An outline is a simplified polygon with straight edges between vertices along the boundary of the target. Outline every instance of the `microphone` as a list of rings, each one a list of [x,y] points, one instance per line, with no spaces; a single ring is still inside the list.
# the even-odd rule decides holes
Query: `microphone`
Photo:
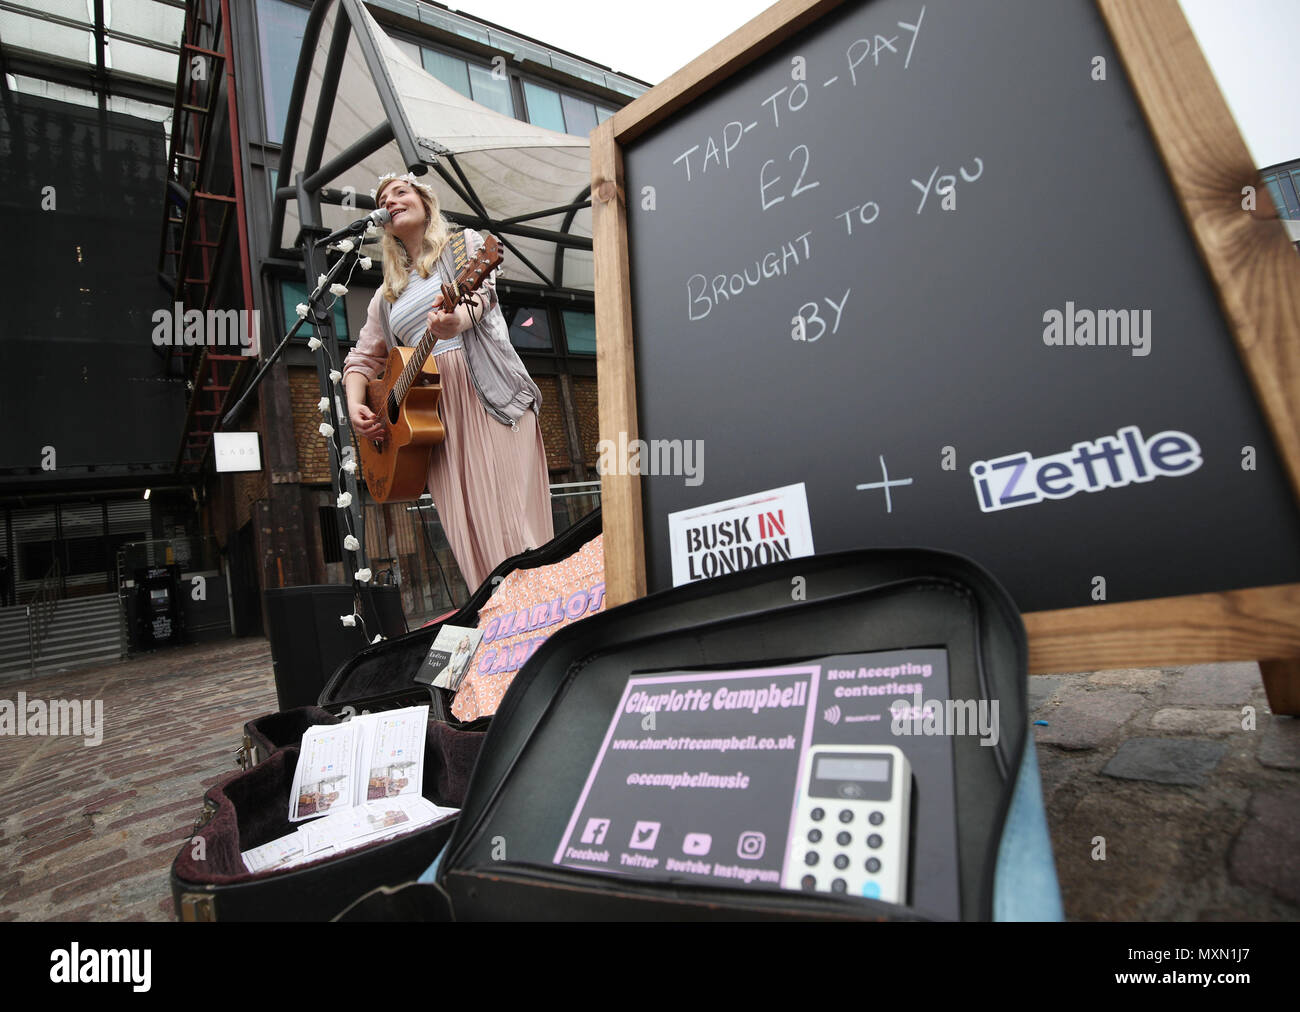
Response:
[[[392,219],[390,214],[385,208],[376,208],[369,215],[333,232],[314,244],[318,247],[331,244],[341,239],[361,235],[371,224],[381,226],[388,223]]]

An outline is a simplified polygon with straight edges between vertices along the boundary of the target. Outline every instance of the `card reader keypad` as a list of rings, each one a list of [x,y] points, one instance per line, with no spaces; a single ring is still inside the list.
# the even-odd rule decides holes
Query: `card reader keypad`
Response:
[[[826,746],[810,750],[805,762],[796,803],[797,825],[784,886],[811,892],[826,892],[906,903],[908,825],[911,786],[910,767],[900,749],[889,746]]]

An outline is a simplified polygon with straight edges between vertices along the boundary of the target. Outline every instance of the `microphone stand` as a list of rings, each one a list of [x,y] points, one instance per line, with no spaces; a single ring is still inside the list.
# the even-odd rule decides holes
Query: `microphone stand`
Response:
[[[245,410],[247,402],[292,339],[305,323],[326,324],[329,320],[329,310],[323,305],[324,297],[339,276],[350,277],[353,265],[360,256],[362,235],[368,224],[364,219],[348,227],[355,237],[352,248],[343,254],[326,272],[308,299],[308,311],[283,337],[273,352],[266,358],[233,407],[222,418],[221,427],[224,431],[237,422]],[[345,486],[356,505],[356,512],[341,506],[348,521],[355,518],[356,524],[345,521],[345,532],[357,538],[355,527],[364,523],[359,501],[360,489],[355,477],[355,465],[358,459],[350,439],[345,449],[342,444],[342,434],[345,430],[340,418],[341,403],[331,384],[328,406],[331,429],[331,461],[336,492]],[[346,571],[360,599],[367,606],[376,630],[382,635],[383,625],[372,591],[372,580],[357,581],[358,562],[367,563],[364,540],[358,537],[361,546],[354,551],[342,546]],[[322,343],[328,351],[327,358],[331,370],[335,368],[333,341]],[[368,629],[363,620],[363,634],[369,644]],[[353,462],[353,470],[347,470],[341,466],[346,462]],[[313,250],[308,248],[306,260],[311,263]],[[320,240],[314,246],[319,247],[327,241]]]
[[[351,260],[357,259],[360,254],[360,245],[355,243],[353,249],[339,258],[328,271],[308,299],[309,311],[283,337],[275,349],[264,361],[235,404],[221,419],[221,430],[226,430],[238,422],[245,409],[247,401],[260,384],[265,375],[278,359],[292,339],[303,325],[310,321],[314,324],[324,322],[328,317],[323,305],[323,296],[342,272],[342,267]]]

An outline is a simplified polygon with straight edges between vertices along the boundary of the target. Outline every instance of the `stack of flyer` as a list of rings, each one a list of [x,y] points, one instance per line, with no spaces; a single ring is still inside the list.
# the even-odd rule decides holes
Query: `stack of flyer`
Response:
[[[287,868],[412,831],[457,814],[458,809],[437,806],[422,796],[423,762],[428,710],[427,705],[352,718],[343,724],[314,726],[305,731],[290,796],[289,821],[304,823],[296,832],[241,854],[250,873]]]

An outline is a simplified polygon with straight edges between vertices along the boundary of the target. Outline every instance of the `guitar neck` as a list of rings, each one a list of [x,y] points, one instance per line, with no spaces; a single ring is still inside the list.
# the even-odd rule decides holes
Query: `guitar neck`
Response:
[[[485,239],[484,245],[465,267],[452,285],[442,284],[442,308],[444,312],[452,312],[476,291],[485,278],[501,261],[499,241],[489,234]],[[399,404],[414,384],[421,372],[428,357],[437,341],[437,337],[427,326],[424,334],[394,387],[394,393]]]
[[[413,354],[404,368],[402,374],[394,388],[394,393],[399,403],[406,395],[414,384],[438,339],[431,329],[427,327]]]

